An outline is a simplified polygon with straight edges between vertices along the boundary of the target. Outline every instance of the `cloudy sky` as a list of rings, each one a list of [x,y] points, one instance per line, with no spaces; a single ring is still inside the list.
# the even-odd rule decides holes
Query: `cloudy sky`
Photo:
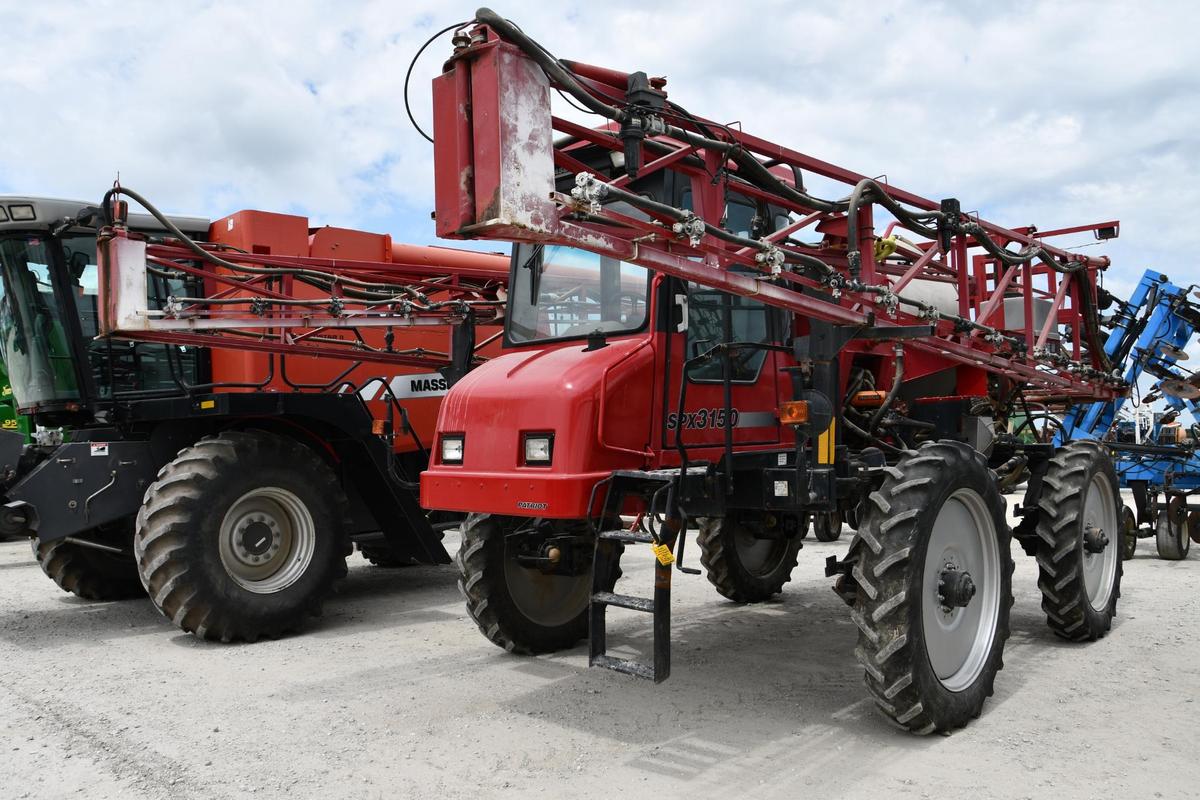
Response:
[[[745,129],[933,198],[952,196],[1000,223],[1047,228],[1119,217],[1123,223],[1120,241],[1086,251],[1113,255],[1112,287],[1130,286],[1147,266],[1200,282],[1194,261],[1200,118],[1200,50],[1195,43],[1200,3],[875,2],[866,4],[782,2],[555,3],[507,0],[494,6],[561,57],[668,76],[670,96],[695,112],[723,121],[740,120]],[[0,28],[0,191],[97,200],[116,175],[170,211],[216,217],[244,207],[308,214],[313,221],[387,231],[403,241],[433,242],[431,146],[412,131],[401,99],[404,72],[417,48],[434,30],[472,17],[475,4],[456,2],[53,2],[0,2],[4,23]],[[445,38],[429,48],[414,74],[413,100],[419,120],[429,121],[429,82],[450,50]]]

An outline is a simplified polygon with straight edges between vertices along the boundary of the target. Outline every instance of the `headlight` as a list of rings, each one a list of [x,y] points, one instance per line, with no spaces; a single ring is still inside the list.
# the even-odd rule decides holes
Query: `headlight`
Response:
[[[463,463],[464,450],[464,436],[460,434],[456,435],[443,435],[441,439],[441,462],[447,464],[459,464]]]
[[[524,460],[527,465],[546,465],[551,464],[553,436],[548,434],[526,434],[524,438]]]

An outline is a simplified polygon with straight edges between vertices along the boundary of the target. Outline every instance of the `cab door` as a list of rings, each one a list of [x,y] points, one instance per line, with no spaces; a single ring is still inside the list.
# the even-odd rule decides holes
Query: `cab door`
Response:
[[[686,318],[685,330],[669,333],[666,358],[668,379],[664,393],[663,448],[677,448],[677,430],[690,458],[717,460],[724,445],[726,428],[732,428],[734,445],[768,446],[783,441],[777,416],[780,359],[784,333],[780,314],[758,301],[729,294],[688,283],[679,288],[674,299],[680,308],[679,319]],[[730,325],[729,380],[731,402],[727,410],[725,400],[725,368],[719,346],[726,341],[725,318],[728,312]],[[683,403],[680,409],[681,388]]]

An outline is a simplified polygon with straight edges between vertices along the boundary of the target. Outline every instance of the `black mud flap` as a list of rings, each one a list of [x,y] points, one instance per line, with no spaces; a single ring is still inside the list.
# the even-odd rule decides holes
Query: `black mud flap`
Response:
[[[395,555],[425,564],[449,564],[451,559],[441,542],[441,535],[433,528],[424,510],[419,505],[415,491],[389,472],[385,445],[379,439],[368,438],[352,442],[339,442],[334,445],[342,460],[345,476],[354,482],[355,487]]]

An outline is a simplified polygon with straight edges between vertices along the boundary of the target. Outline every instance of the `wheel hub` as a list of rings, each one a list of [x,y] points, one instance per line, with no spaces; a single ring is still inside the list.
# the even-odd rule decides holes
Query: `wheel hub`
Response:
[[[227,574],[242,588],[257,594],[270,594],[288,587],[304,575],[313,559],[316,547],[316,523],[306,504],[294,493],[281,487],[263,486],[251,490],[232,503],[221,524],[218,535],[220,557]]]
[[[938,585],[938,595],[942,605],[947,610],[967,607],[970,602],[977,592],[977,588],[969,572],[950,568],[940,573]]]
[[[1103,552],[1110,542],[1103,529],[1088,525],[1085,529],[1083,534],[1085,551],[1090,554],[1098,554]]]
[[[267,515],[258,514],[244,517],[237,524],[234,535],[234,554],[245,563],[258,564],[266,561],[280,549],[279,523]]]

